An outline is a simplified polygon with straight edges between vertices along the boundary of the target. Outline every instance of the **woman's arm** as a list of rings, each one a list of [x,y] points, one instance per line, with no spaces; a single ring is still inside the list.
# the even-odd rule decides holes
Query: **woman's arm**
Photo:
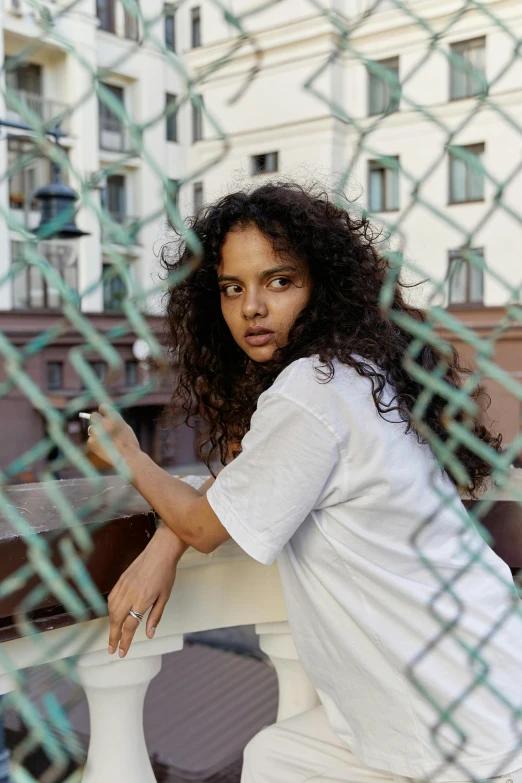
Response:
[[[132,484],[149,503],[168,527],[183,541],[186,546],[191,546],[203,553],[210,553],[230,537],[228,533],[212,509],[206,498],[206,492],[215,480],[210,478],[199,491],[193,488],[181,480],[169,475],[148,456],[144,452],[136,450],[132,455],[126,455],[125,459],[132,473]]]

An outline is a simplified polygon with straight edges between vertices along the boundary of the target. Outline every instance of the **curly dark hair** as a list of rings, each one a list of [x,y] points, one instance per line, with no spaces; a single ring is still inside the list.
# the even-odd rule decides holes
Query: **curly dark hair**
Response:
[[[259,396],[289,364],[299,358],[318,354],[325,368],[321,368],[325,383],[334,376],[334,357],[370,380],[376,409],[383,418],[394,409],[422,441],[428,441],[455,483],[474,497],[492,468],[480,454],[465,447],[457,436],[451,445],[456,459],[441,459],[440,446],[451,439],[450,428],[455,421],[467,428],[474,438],[499,452],[502,436],[493,436],[481,420],[490,398],[478,387],[465,397],[468,403],[450,417],[447,412],[448,396],[460,387],[469,371],[461,367],[455,348],[438,336],[437,345],[415,343],[414,332],[427,320],[424,312],[406,303],[402,295],[406,286],[386,257],[375,249],[383,234],[373,229],[366,217],[354,217],[322,190],[285,182],[270,182],[254,189],[231,193],[203,209],[187,222],[201,244],[201,257],[178,235],[177,240],[162,247],[160,257],[167,276],[186,273],[183,281],[166,290],[166,340],[177,377],[170,405],[164,411],[163,422],[184,411],[184,423],[196,429],[189,419],[196,414],[206,423],[206,430],[196,435],[195,449],[208,468],[217,454],[222,464],[240,451],[239,443],[249,427]],[[254,225],[269,240],[275,252],[307,264],[313,283],[311,298],[294,323],[285,346],[276,350],[268,363],[254,362],[234,341],[222,315],[217,274],[221,250],[228,231]],[[426,399],[418,371],[438,374],[444,386]],[[389,301],[384,306],[379,299],[385,282],[392,276]],[[383,396],[387,381],[396,390],[392,403]],[[415,408],[418,401],[422,416]]]

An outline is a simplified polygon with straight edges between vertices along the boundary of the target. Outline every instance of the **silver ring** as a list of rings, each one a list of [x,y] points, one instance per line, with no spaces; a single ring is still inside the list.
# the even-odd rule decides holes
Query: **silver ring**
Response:
[[[142,614],[131,609],[130,609],[128,613],[140,622],[143,620],[143,614]]]
[[[91,435],[90,430],[92,425],[91,424],[88,428],[88,437],[92,436]]]

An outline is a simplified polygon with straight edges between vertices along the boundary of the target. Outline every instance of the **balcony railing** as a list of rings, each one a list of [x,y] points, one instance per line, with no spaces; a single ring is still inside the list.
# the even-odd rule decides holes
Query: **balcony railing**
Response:
[[[69,117],[65,116],[69,108],[66,104],[23,90],[10,90],[18,100],[25,104],[33,112],[50,128],[58,126],[65,132],[69,133],[70,129],[69,124]],[[27,124],[27,119],[22,116],[8,96],[6,96],[7,110],[7,119],[12,122],[18,122]]]
[[[139,223],[139,218],[129,215],[125,213],[115,212],[108,210],[108,213],[113,221],[123,228],[120,230],[116,227],[102,223],[102,237],[103,241],[107,241],[124,244],[125,245],[138,243]]]
[[[143,733],[143,702],[149,683],[160,671],[162,654],[182,650],[184,634],[220,628],[255,624],[261,649],[269,656],[276,670],[279,687],[278,721],[314,707],[318,702],[316,691],[301,668],[291,635],[276,564],[266,567],[249,558],[231,539],[208,556],[189,549],[179,563],[175,586],[153,640],[146,639],[144,623],[139,627],[125,659],[107,654],[108,622],[106,616],[79,622],[61,606],[51,590],[41,592],[37,606],[32,599],[34,636],[21,636],[14,616],[24,598],[37,595],[33,580],[0,599],[0,638],[2,653],[0,668],[0,695],[17,688],[13,671],[76,656],[77,674],[89,701],[91,735],[83,783],[102,783],[118,779],[128,783],[155,783]],[[45,485],[7,487],[8,501],[24,518],[26,525],[44,539],[41,549],[49,547],[49,556],[61,563],[64,535],[82,541],[88,526],[94,542],[84,564],[100,594],[108,594],[122,573],[149,541],[155,530],[154,515],[143,497],[118,476],[104,476],[95,487],[89,479],[61,480],[60,489],[68,506],[78,510],[88,498],[98,498],[99,505],[92,509],[96,524],[85,514],[78,524],[86,529],[75,531],[65,526]],[[482,522],[492,534],[496,551],[514,570],[522,567],[522,508],[513,499],[522,488],[522,470],[514,471],[513,492],[506,488]],[[17,536],[7,521],[0,518],[0,555],[1,579],[19,573],[28,560],[31,535]],[[183,477],[196,488],[204,483],[207,476]],[[102,530],[98,522],[107,520]]]
[[[122,124],[118,118],[100,116],[99,121],[99,144],[100,148],[108,151],[119,152],[133,152],[130,136],[129,129]]]

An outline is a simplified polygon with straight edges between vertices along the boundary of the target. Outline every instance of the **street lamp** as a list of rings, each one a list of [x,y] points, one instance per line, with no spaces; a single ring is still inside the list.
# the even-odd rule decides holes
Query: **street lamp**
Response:
[[[50,239],[65,240],[77,239],[88,234],[76,226],[74,205],[79,196],[74,190],[62,182],[60,167],[51,159],[52,182],[40,188],[35,192],[34,197],[40,200],[42,204],[42,211],[40,224],[34,232],[37,237],[42,240]],[[29,131],[33,130],[30,126],[20,123],[0,119],[0,126],[9,127],[21,130]],[[66,135],[58,126],[54,128],[46,130],[44,134],[55,137],[55,144],[59,147],[59,139]]]

